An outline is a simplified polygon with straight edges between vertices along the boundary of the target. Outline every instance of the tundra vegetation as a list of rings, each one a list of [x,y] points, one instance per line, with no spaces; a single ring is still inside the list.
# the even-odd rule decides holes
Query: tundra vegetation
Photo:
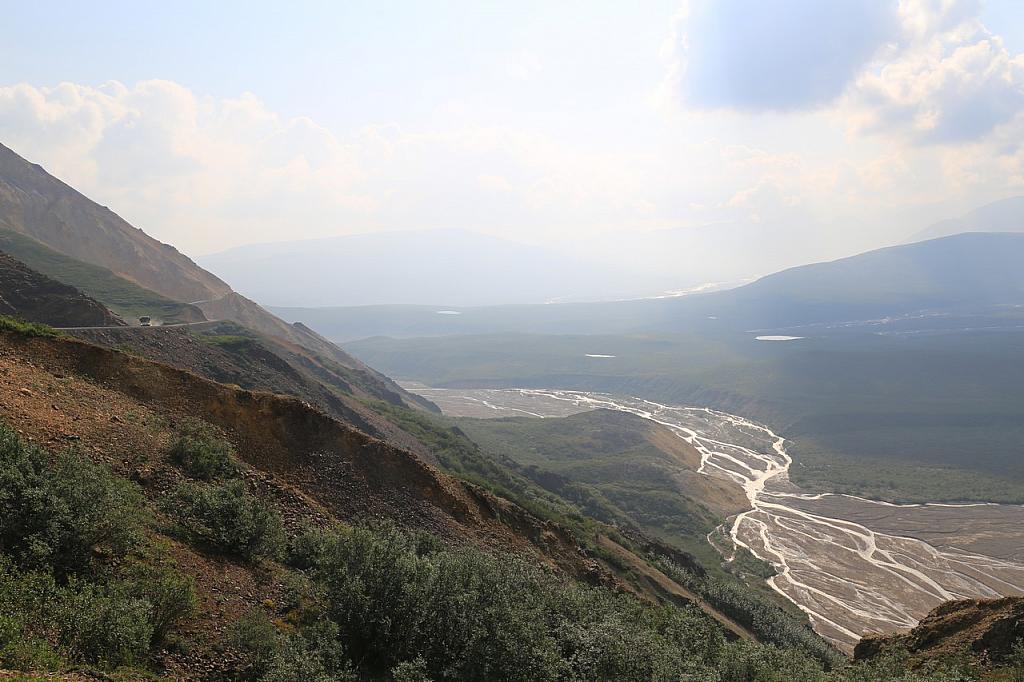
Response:
[[[26,442],[10,427],[0,426],[0,650],[0,668],[30,671],[90,670],[114,672],[120,680],[157,676],[152,654],[157,648],[187,646],[188,626],[197,615],[197,586],[169,554],[164,531],[253,570],[273,571],[287,587],[281,603],[258,603],[226,625],[217,645],[241,656],[239,679],[282,680],[417,680],[499,679],[510,680],[922,680],[981,679],[982,670],[967,658],[939,662],[911,671],[904,654],[890,651],[869,665],[844,663],[819,644],[773,620],[775,612],[710,579],[699,579],[670,564],[661,567],[764,633],[762,643],[727,640],[718,624],[697,608],[652,604],[628,594],[585,585],[523,557],[449,545],[428,534],[407,532],[387,522],[366,526],[306,526],[286,536],[275,505],[248,490],[230,445],[208,427],[186,422],[166,455],[189,479],[152,500],[135,483],[73,451],[54,454]]]

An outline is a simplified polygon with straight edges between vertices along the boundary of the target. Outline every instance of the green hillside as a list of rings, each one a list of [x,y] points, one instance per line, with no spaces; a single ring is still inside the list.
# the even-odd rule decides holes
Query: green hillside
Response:
[[[35,270],[76,288],[99,301],[130,322],[142,316],[148,316],[169,323],[203,321],[204,317],[199,309],[194,306],[177,302],[155,293],[116,275],[108,269],[80,261],[62,254],[28,237],[8,229],[0,229],[0,249],[16,258]]]

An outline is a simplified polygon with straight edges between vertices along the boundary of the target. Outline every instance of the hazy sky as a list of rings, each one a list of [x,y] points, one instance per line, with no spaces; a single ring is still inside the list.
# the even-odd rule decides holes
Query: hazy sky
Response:
[[[902,239],[926,222],[1024,191],[1024,4],[1017,0],[712,0],[628,2],[194,2],[34,2],[2,2],[5,31],[0,46],[0,140],[151,233],[195,256],[241,243],[396,229],[465,228],[534,243],[589,240],[612,231],[645,231],[724,222],[777,233],[797,251],[840,253]]]

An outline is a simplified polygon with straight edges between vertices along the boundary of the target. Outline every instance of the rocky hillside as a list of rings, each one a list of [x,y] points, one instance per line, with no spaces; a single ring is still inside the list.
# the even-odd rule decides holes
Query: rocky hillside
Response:
[[[255,333],[233,322],[209,322],[201,325],[167,327],[90,329],[70,331],[72,335],[92,343],[131,352],[136,355],[187,370],[211,380],[251,390],[288,395],[302,400],[328,415],[365,433],[424,453],[419,443],[381,417],[364,403],[368,400],[381,400],[401,405],[401,398],[397,393],[385,392],[371,395],[362,390],[360,383],[373,387],[379,384],[359,381],[359,376],[341,366],[318,363],[315,356],[301,347]]]
[[[100,302],[130,323],[142,316],[148,316],[158,324],[169,324],[198,322],[206,319],[202,311],[196,306],[176,301],[151,291],[117,275],[109,269],[78,260],[57,251],[28,236],[6,229],[0,229],[0,251],[5,252],[38,272],[75,288]]]
[[[906,650],[918,664],[955,655],[966,654],[986,663],[1003,664],[1015,655],[1015,647],[1019,648],[1020,663],[1024,665],[1024,597],[1008,597],[998,599],[982,600],[976,599],[947,602],[934,609],[914,628],[905,634],[866,637],[857,646],[854,653],[855,660],[870,660],[893,648]]]
[[[138,427],[132,424],[141,414],[162,415],[168,424],[199,415],[226,432],[244,461],[294,491],[313,509],[327,510],[333,518],[348,520],[387,518],[452,539],[471,539],[508,547],[535,546],[536,551],[580,577],[604,580],[600,566],[585,559],[557,528],[546,524],[477,488],[444,475],[421,462],[415,455],[363,434],[292,398],[231,387],[206,380],[189,372],[83,342],[0,332],[0,365],[5,379],[0,387],[0,418],[42,443],[76,443],[87,451],[102,452],[105,458],[131,457],[130,447],[143,447]]]
[[[171,301],[184,310],[174,310],[175,321],[197,321],[194,314],[183,320],[183,314],[201,309],[207,320],[233,320],[256,332],[299,347],[316,362],[339,365],[356,375],[363,391],[372,395],[391,395],[411,405],[429,409],[429,402],[404,392],[400,387],[303,325],[286,323],[253,302],[237,294],[224,282],[201,268],[171,246],[161,243],[26,160],[0,144],[0,240],[6,250],[16,249],[22,261],[30,251],[41,262],[32,266],[74,286],[83,286],[62,279],[64,271],[96,284],[98,291],[89,292],[106,305],[122,304],[131,315],[150,314],[148,310]],[[40,266],[53,263],[56,257],[41,250],[40,246],[72,261],[52,271]],[[3,233],[13,233],[30,241],[5,237]],[[126,291],[123,280],[135,286],[137,291]],[[103,276],[105,270],[115,281]],[[108,301],[105,292],[114,300]]]
[[[22,233],[60,252],[82,261],[102,266],[143,287],[178,301],[187,302],[217,298],[230,293],[230,286],[203,270],[172,246],[158,242],[130,224],[109,209],[94,202],[48,173],[40,166],[27,161],[0,143],[0,226]]]
[[[168,452],[180,431],[200,418],[226,436],[244,468],[244,485],[269,508],[278,510],[287,534],[299,534],[304,527],[341,522],[356,524],[385,520],[411,532],[424,532],[447,543],[521,554],[585,583],[643,594],[616,576],[615,568],[584,552],[570,533],[481,488],[437,471],[411,452],[370,437],[293,398],[221,385],[180,369],[80,341],[14,332],[0,332],[0,424],[14,427],[20,437],[56,452],[69,447],[141,488],[148,499],[162,499],[170,495],[182,476]],[[185,657],[164,650],[158,662],[176,677],[195,679],[197,670],[210,671],[239,661],[214,654],[215,634],[247,611],[280,601],[286,609],[281,585],[248,565],[216,558],[216,552],[183,543],[173,533],[168,540],[175,563],[195,577],[200,608],[187,633],[194,649]],[[670,598],[685,603],[690,592],[648,566],[644,571],[661,576],[661,584],[644,599]],[[618,561],[646,567],[644,560],[609,538],[603,541],[618,554]],[[719,622],[750,639],[749,634],[710,606],[702,604]],[[3,524],[0,520],[0,554],[5,552]],[[3,565],[0,561],[0,595],[4,587]]]
[[[0,314],[14,316],[28,321],[57,326],[100,326],[109,327],[122,326],[126,323],[102,304],[72,287],[40,274],[5,253],[0,252]]]

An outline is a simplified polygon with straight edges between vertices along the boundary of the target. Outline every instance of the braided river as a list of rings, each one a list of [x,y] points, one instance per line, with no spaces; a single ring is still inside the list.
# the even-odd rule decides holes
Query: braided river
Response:
[[[510,389],[438,389],[412,384],[405,387],[433,401],[448,416],[479,417],[527,416],[541,418],[560,417],[597,408],[627,412],[663,425],[695,448],[702,455],[698,473],[732,482],[745,492],[750,508],[728,520],[726,530],[734,546],[742,547],[775,567],[776,575],[768,580],[770,586],[806,613],[817,632],[848,653],[863,634],[910,629],[937,604],[954,599],[1024,594],[1024,506],[992,504],[931,504],[897,505],[853,496],[800,490],[788,478],[793,461],[786,449],[786,439],[765,426],[741,417],[702,407],[664,405],[644,399],[574,391]]]

